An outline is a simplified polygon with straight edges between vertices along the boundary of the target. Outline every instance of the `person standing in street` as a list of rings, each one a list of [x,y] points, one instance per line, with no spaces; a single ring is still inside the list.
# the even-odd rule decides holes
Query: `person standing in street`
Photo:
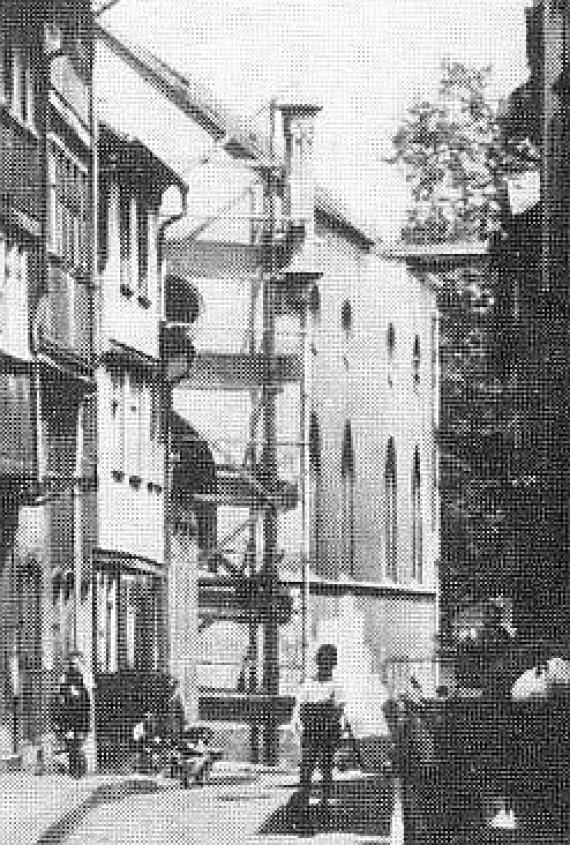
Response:
[[[81,655],[74,653],[70,655],[68,664],[60,680],[57,696],[57,713],[56,720],[60,731],[63,737],[68,757],[70,775],[77,778],[83,775],[86,767],[83,752],[83,742],[89,731],[90,719],[90,703],[89,694],[85,686],[81,669]]]
[[[315,657],[316,673],[302,684],[298,693],[293,718],[293,726],[301,738],[300,783],[296,804],[296,808],[301,822],[306,822],[309,804],[312,777],[315,770],[319,766],[322,776],[321,812],[328,813],[333,783],[333,765],[334,755],[342,732],[343,714],[345,703],[344,692],[332,675],[337,664],[337,648],[332,644],[327,643],[320,646]]]

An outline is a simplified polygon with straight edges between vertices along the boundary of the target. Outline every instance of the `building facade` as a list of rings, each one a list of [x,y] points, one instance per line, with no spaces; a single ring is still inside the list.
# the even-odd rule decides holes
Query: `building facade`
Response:
[[[33,751],[51,731],[46,707],[64,654],[79,646],[78,636],[86,586],[82,564],[89,542],[89,499],[94,473],[89,436],[90,397],[93,389],[91,315],[93,254],[91,233],[93,224],[92,161],[92,21],[89,3],[53,4],[12,3],[2,8],[0,52],[1,192],[0,253],[2,257],[2,471],[2,601],[4,606],[0,656],[3,685],[0,713],[2,753]]]
[[[99,126],[98,149],[99,194],[98,265],[100,284],[97,383],[97,440],[103,446],[98,453],[97,541],[94,553],[94,582],[96,586],[96,666],[98,673],[115,673],[124,670],[157,671],[165,666],[165,480],[164,373],[160,358],[164,319],[164,291],[160,242],[168,217],[159,217],[163,194],[173,186],[183,195],[185,189],[181,180],[136,139],[123,137],[104,124]]]
[[[249,134],[200,88],[138,46],[102,30],[101,53],[131,101],[167,94],[168,121],[175,131],[177,114],[193,186],[204,183],[218,210],[200,206],[201,193],[190,193],[188,218],[173,229],[165,246],[169,285],[193,285],[201,307],[195,338],[196,359],[175,388],[172,462],[177,496],[195,515],[188,533],[187,567],[182,569],[170,613],[190,595],[197,596],[197,625],[192,645],[193,680],[187,689],[193,711],[207,717],[234,718],[240,712],[240,694],[289,696],[310,666],[312,648],[327,638],[340,644],[339,672],[371,702],[384,681],[395,691],[404,688],[414,673],[428,691],[433,688],[438,615],[439,502],[436,436],[439,408],[438,319],[434,292],[414,279],[403,262],[383,257],[365,230],[315,185],[313,154],[314,121],[319,109],[306,103],[283,104],[273,111],[274,134],[271,146]],[[102,82],[109,108],[114,94]]]
[[[568,179],[569,59],[566,46],[570,17],[568,2],[539,2],[527,9],[527,56],[530,72],[529,80],[511,96],[505,122],[506,132],[536,151],[535,174],[540,187],[521,208],[511,201],[505,213],[505,237],[494,250],[504,297],[503,310],[508,342],[503,350],[507,378],[511,380],[516,398],[518,423],[515,448],[515,468],[511,493],[514,531],[512,553],[514,593],[513,621],[523,638],[540,639],[567,648],[569,600],[568,569],[568,486],[566,466],[568,447],[568,247],[567,200],[570,184]]]
[[[437,627],[438,496],[435,433],[438,412],[437,315],[433,293],[376,251],[372,238],[314,183],[313,142],[316,107],[300,102],[280,105],[273,151],[241,132],[240,126],[174,73],[114,42],[122,60],[172,94],[190,118],[186,153],[198,162],[213,144],[219,154],[207,189],[230,203],[231,211],[184,219],[188,189],[157,152],[108,120],[95,120],[93,21],[89,3],[61,3],[32,16],[23,3],[2,10],[0,222],[0,352],[2,359],[1,543],[0,736],[2,755],[46,756],[53,739],[50,706],[58,674],[71,651],[82,652],[98,728],[108,691],[123,678],[175,675],[189,716],[207,715],[207,696],[238,692],[286,698],[309,668],[312,649],[325,639],[339,643],[342,674],[374,697],[382,681],[400,690],[413,672],[430,689]],[[171,188],[178,197],[173,211],[166,198]],[[90,764],[95,765],[95,744],[88,742]]]

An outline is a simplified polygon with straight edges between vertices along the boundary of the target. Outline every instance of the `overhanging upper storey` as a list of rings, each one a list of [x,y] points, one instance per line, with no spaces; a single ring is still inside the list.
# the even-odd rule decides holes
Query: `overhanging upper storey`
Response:
[[[188,189],[184,180],[171,168],[137,138],[120,132],[105,123],[101,123],[99,127],[99,139],[98,146],[99,152],[100,168],[103,174],[115,172],[120,173],[125,180],[131,183],[142,183],[147,193],[155,199],[159,200],[163,192],[170,187],[177,187],[184,195]]]
[[[184,214],[187,187],[183,180],[138,139],[121,133],[103,123],[99,127],[98,264],[102,295],[102,352],[108,343],[119,343],[157,360],[160,353],[160,326],[164,313],[163,275],[162,271],[164,230],[166,225]],[[170,189],[179,194],[175,212],[168,209]]]

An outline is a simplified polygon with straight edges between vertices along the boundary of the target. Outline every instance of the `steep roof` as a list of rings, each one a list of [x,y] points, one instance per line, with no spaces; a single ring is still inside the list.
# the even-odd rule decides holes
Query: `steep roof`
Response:
[[[96,34],[114,53],[131,67],[146,81],[157,89],[184,113],[209,133],[232,158],[260,164],[272,164],[268,142],[252,132],[245,122],[225,107],[208,88],[183,75],[145,48],[129,41],[106,26],[97,23]],[[316,193],[316,214],[331,225],[340,228],[364,246],[369,247],[374,244],[374,238],[350,216],[346,209],[323,188],[318,185]]]

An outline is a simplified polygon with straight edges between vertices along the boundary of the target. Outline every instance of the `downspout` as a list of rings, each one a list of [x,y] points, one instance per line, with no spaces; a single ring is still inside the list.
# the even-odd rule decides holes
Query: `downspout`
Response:
[[[162,421],[164,436],[164,565],[165,577],[162,584],[160,613],[163,620],[162,636],[159,635],[159,646],[158,655],[159,667],[166,671],[170,666],[171,654],[169,608],[169,571],[171,559],[172,537],[172,470],[170,457],[172,444],[171,424],[173,405],[173,393],[175,385],[186,377],[188,370],[174,380],[168,381],[167,374],[167,364],[161,355],[161,388],[163,417]],[[188,209],[188,186],[180,187],[182,202],[181,211],[166,218],[158,227],[157,240],[157,270],[159,285],[159,299],[161,303],[161,318],[165,318],[166,296],[163,271],[163,250],[166,229],[186,216]]]
[[[94,379],[97,359],[98,329],[99,312],[96,306],[96,297],[98,289],[98,129],[94,81],[96,44],[93,15],[89,20],[90,31],[89,46],[89,116],[90,160],[88,211],[86,238],[89,265],[88,280],[89,338],[89,368]],[[90,691],[90,713],[91,735],[89,769],[97,770],[97,742],[95,681],[97,669],[97,578],[93,560],[93,547],[89,551],[89,567],[88,572],[91,595],[90,621],[91,627],[91,649],[90,674],[93,681]],[[84,469],[85,430],[83,424],[82,407],[78,407],[78,435],[76,443],[77,455],[76,466],[78,474],[83,475]],[[83,537],[77,544],[77,561],[75,577],[76,607],[76,622],[81,603],[81,592],[83,576]],[[80,510],[81,485],[79,491],[73,490],[74,502],[74,523],[81,531],[85,531]],[[90,431],[97,430],[98,405],[96,400],[83,406],[87,415],[95,414],[95,426],[90,419]],[[96,501],[95,506],[88,509],[95,522],[98,517]],[[97,453],[94,457],[94,471],[97,471]],[[99,446],[97,437],[95,437],[95,451]]]

